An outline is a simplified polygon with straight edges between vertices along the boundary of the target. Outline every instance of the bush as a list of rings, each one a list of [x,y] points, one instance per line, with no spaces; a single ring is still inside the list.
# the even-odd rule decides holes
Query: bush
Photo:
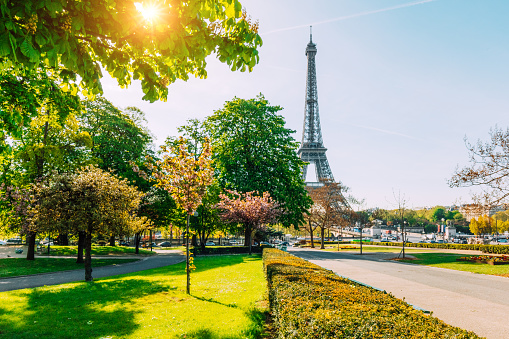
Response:
[[[189,251],[194,255],[211,255],[234,254],[244,254],[249,253],[249,246],[232,246],[230,247],[206,247],[203,249],[200,247],[194,247]],[[269,246],[252,246],[252,253],[257,253],[262,254],[262,249]]]
[[[337,276],[332,272],[282,251],[268,248],[264,250],[263,257],[265,270],[268,281],[270,308],[278,338],[444,338],[480,338],[473,333],[450,326],[436,318],[425,315],[408,304],[385,293]]]

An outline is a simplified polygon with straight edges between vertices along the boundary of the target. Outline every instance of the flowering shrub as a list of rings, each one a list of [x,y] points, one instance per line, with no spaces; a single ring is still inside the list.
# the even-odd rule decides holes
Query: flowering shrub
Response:
[[[278,338],[429,338],[480,338],[473,333],[450,326],[436,318],[425,315],[406,303],[387,294],[339,277],[330,271],[284,252],[274,249],[264,249],[263,257],[266,274],[268,281],[270,307]]]
[[[458,261],[467,261],[480,262],[494,264],[509,264],[509,256],[497,256],[482,255],[478,256],[466,256],[455,259]]]
[[[503,254],[509,254],[509,246],[501,245],[494,245],[472,244],[463,244],[441,243],[443,244],[435,243],[406,243],[405,245],[406,247],[429,248],[449,249],[464,250],[478,250],[484,253]],[[403,243],[399,242],[376,242],[369,245],[390,246],[394,246],[401,247]]]

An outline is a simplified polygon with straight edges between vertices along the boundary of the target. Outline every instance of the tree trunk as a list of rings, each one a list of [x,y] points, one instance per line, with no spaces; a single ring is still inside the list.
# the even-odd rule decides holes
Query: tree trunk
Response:
[[[193,247],[197,247],[198,245],[197,241],[197,237],[194,233],[192,236],[192,240],[191,243]]]
[[[139,248],[141,237],[141,233],[136,233],[134,238],[135,244],[135,254],[139,254]]]
[[[186,287],[186,292],[189,296],[190,292],[190,263],[189,256],[190,258],[189,247],[189,229],[190,215],[188,211],[187,216],[186,235],[186,274],[187,278]]]
[[[91,230],[89,229],[85,237],[85,281],[93,281],[92,273],[91,256],[91,251],[92,239]]]
[[[36,236],[36,232],[30,231],[27,234],[27,240],[26,240],[28,247],[27,251],[27,255],[26,259],[29,260],[34,260],[35,258],[35,254]]]
[[[170,231],[170,247],[172,247],[173,239],[173,226],[171,226]]]
[[[111,235],[111,237],[109,239],[109,246],[115,246],[115,235]]]
[[[68,246],[69,244],[68,234],[66,233],[60,233],[57,238],[58,245],[64,246]]]
[[[320,227],[321,233],[321,244],[320,249],[324,249],[325,248],[324,245],[325,228],[326,227]]]
[[[311,224],[311,220],[309,220],[309,228],[311,243],[311,248],[315,248],[314,244],[313,233],[313,229]]]
[[[77,259],[76,263],[84,263],[83,254],[85,243],[86,232],[82,231],[81,230],[78,234],[78,240]]]
[[[244,235],[245,237],[244,247],[245,246],[250,246],[251,240],[251,228],[250,226],[246,226]]]

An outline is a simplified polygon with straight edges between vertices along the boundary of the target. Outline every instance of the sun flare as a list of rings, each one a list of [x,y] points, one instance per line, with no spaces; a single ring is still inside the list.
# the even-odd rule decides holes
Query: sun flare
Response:
[[[158,8],[153,4],[148,4],[138,3],[134,3],[134,4],[136,8],[141,14],[145,20],[152,22],[158,18],[159,12]]]

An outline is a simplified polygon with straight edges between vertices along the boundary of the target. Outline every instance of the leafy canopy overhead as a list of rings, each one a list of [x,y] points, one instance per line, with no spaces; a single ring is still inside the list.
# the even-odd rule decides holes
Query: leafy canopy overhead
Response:
[[[32,69],[39,68],[42,62],[45,68],[64,68],[59,75],[64,79],[72,79],[79,75],[82,87],[94,94],[101,93],[101,66],[117,80],[121,87],[126,87],[134,80],[141,79],[145,100],[153,101],[166,99],[168,92],[167,86],[178,79],[187,80],[190,74],[202,78],[206,77],[206,57],[215,52],[220,61],[228,64],[232,70],[251,70],[259,60],[257,49],[262,43],[258,30],[258,24],[247,17],[238,0],[195,0],[191,1],[173,0],[154,0],[152,5],[157,15],[149,17],[136,8],[137,1],[95,0],[25,0],[25,1],[0,1],[0,61],[7,61]]]

